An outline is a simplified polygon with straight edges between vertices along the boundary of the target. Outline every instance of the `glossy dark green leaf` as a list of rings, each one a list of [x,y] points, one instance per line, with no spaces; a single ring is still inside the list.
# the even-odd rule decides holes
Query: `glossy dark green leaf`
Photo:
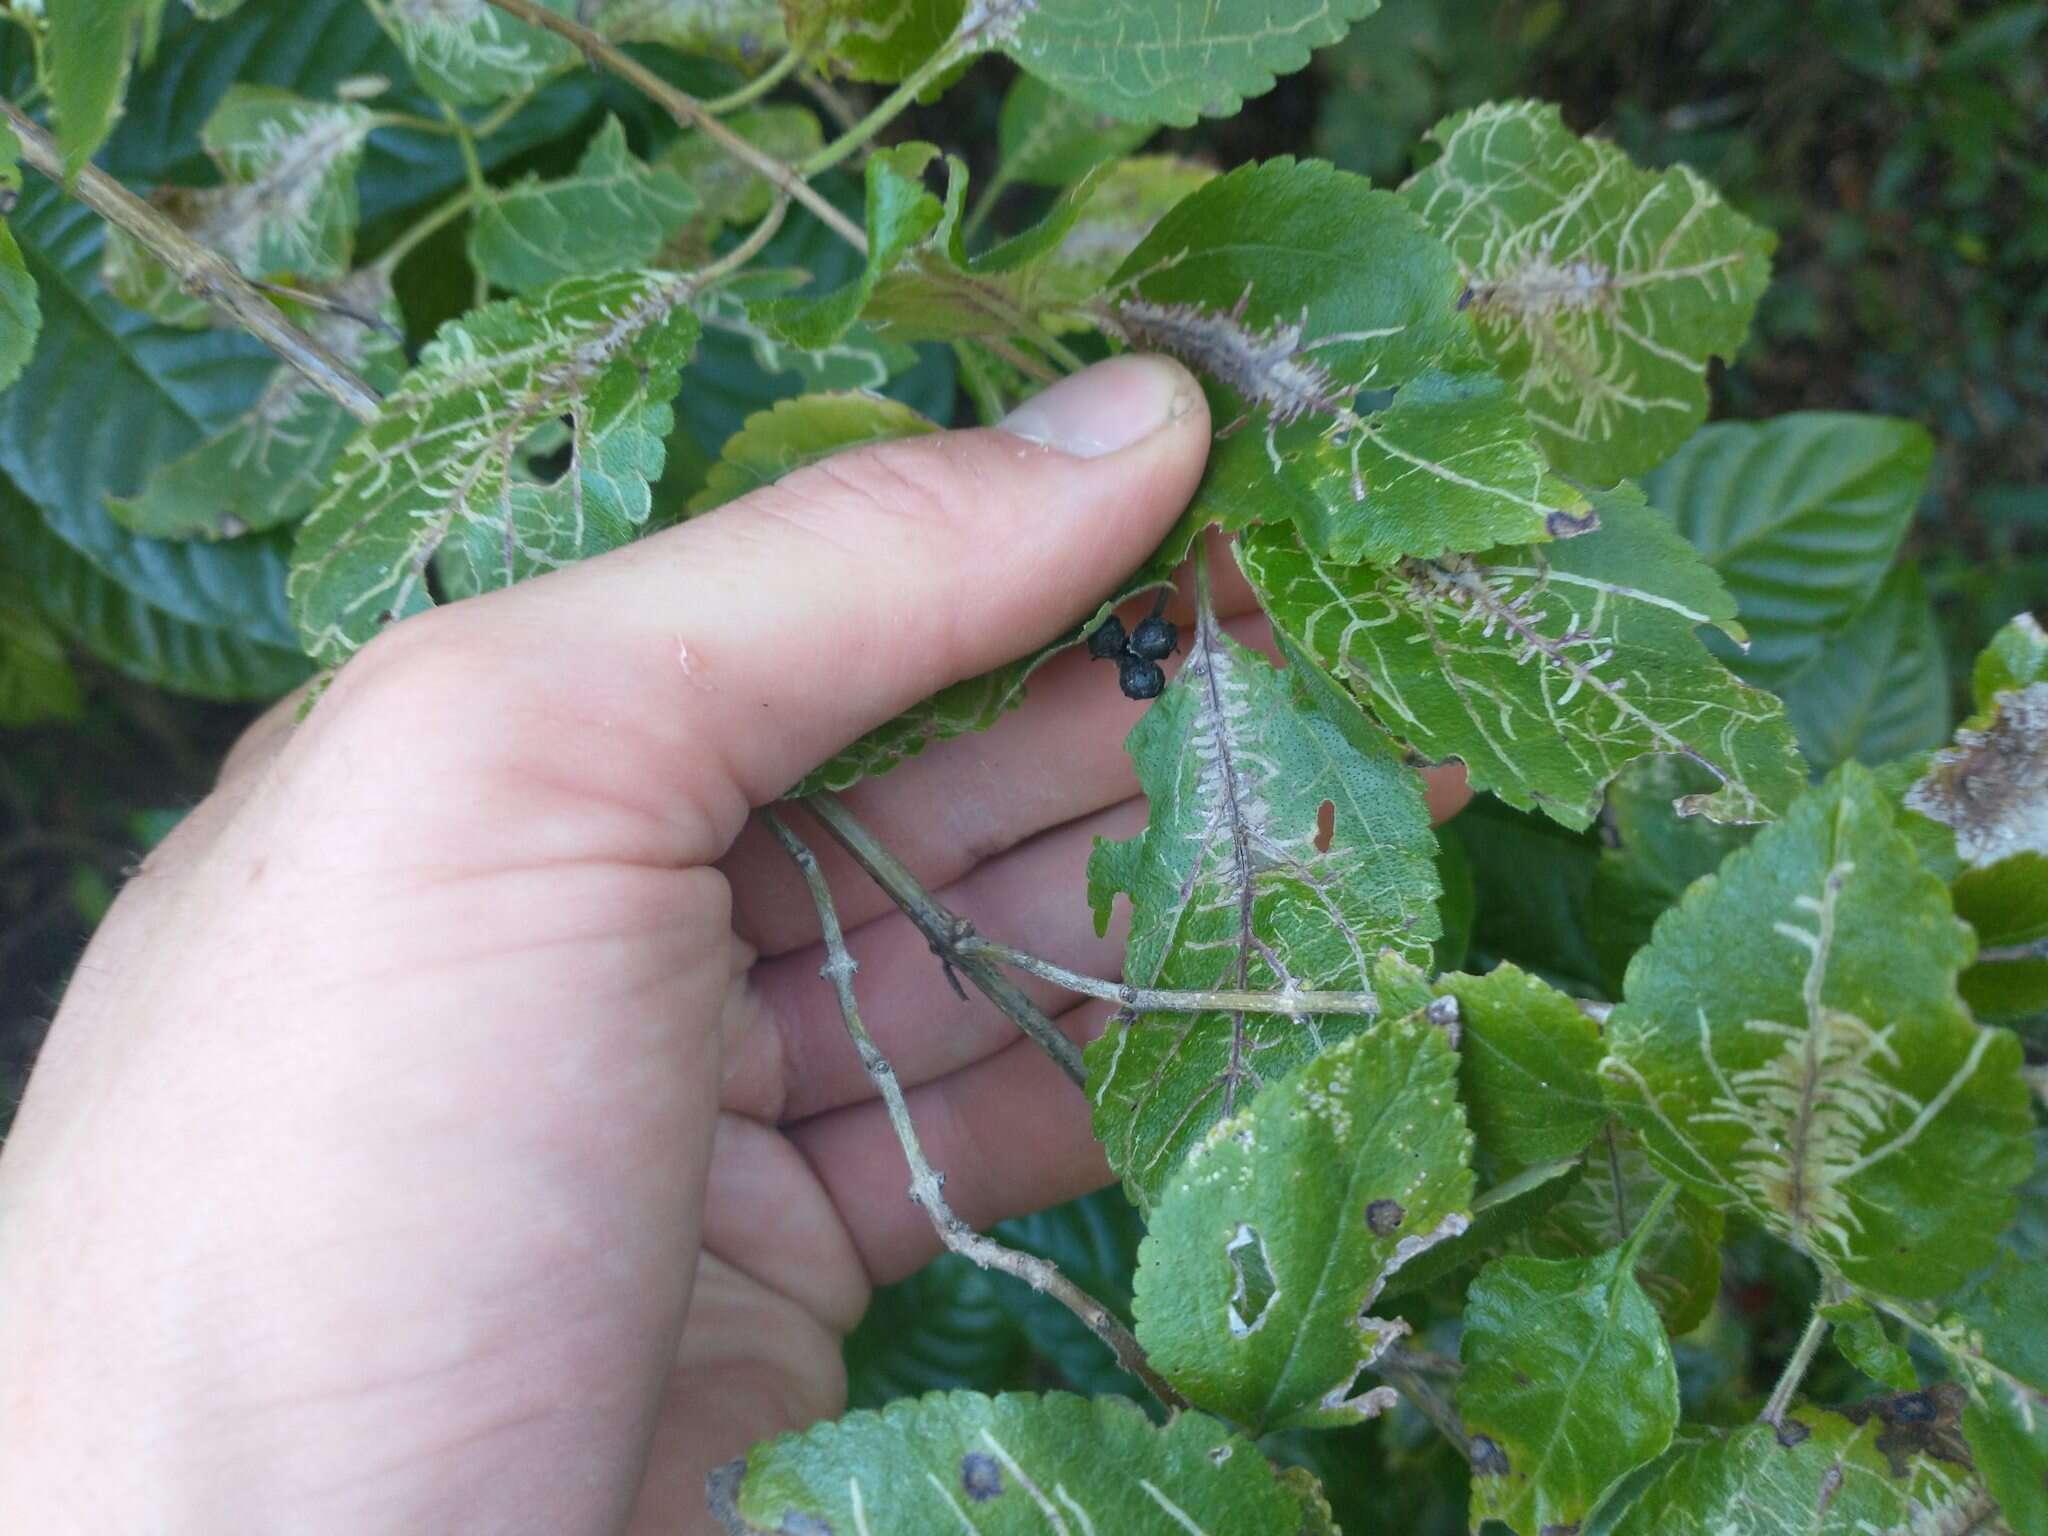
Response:
[[[1866,607],[1827,639],[1810,663],[1777,685],[1804,752],[1817,772],[1854,758],[1872,765],[1926,750],[1946,740],[1951,722],[1948,669],[1938,628],[1918,570],[1908,564],[1890,572]]]
[[[1432,839],[1418,781],[1379,731],[1312,669],[1297,662],[1282,672],[1201,620],[1176,678],[1126,741],[1151,808],[1145,833],[1124,843],[1098,842],[1089,866],[1089,892],[1099,930],[1106,930],[1116,895],[1128,895],[1133,913],[1122,973],[1134,985],[1180,989],[1317,989],[1368,992],[1371,966],[1384,948],[1422,961],[1438,931]],[[1255,1093],[1361,1022],[1357,1017],[1206,1012],[1139,1015],[1114,1023],[1086,1052],[1095,1130],[1133,1197],[1149,1205],[1213,1123],[1236,1113]]]
[[[711,1508],[737,1536],[823,1536],[921,1536],[940,1531],[1003,1533],[1045,1530],[1125,1536],[1183,1536],[1208,1531],[1287,1536],[1320,1528],[1309,1524],[1306,1490],[1279,1475],[1252,1445],[1201,1414],[1185,1414],[1158,1429],[1128,1400],[1016,1394],[992,1398],[957,1391],[896,1403],[878,1413],[859,1413],[754,1447],[743,1461],[712,1474]]]
[[[1549,473],[1518,405],[1476,357],[1468,321],[1456,312],[1457,273],[1448,253],[1398,197],[1323,164],[1280,159],[1245,166],[1202,185],[1165,215],[1116,271],[1099,323],[1135,347],[1174,355],[1202,376],[1218,429],[1244,424],[1217,443],[1191,515],[1231,528],[1291,519],[1308,547],[1338,560],[1379,562],[1547,538],[1553,525],[1580,527],[1586,498]]]
[[[308,676],[311,666],[299,652],[255,643],[238,633],[197,625],[158,607],[108,576],[45,526],[36,509],[11,484],[0,480],[0,549],[4,549],[4,564],[32,593],[43,616],[73,643],[102,662],[139,681],[175,692],[220,700],[267,700],[289,691]]]
[[[277,368],[274,357],[252,339],[223,331],[196,333],[164,327],[115,303],[96,280],[103,226],[91,212],[39,178],[28,185],[9,221],[40,288],[45,334],[19,383],[0,397],[0,469],[43,510],[49,529],[113,580],[173,618],[286,651],[297,647],[284,602],[285,561],[281,541],[267,537],[207,545],[139,539],[113,519],[104,498],[134,495],[151,471],[228,427],[253,401]]]
[[[1391,1389],[1359,1380],[1409,1326],[1372,1315],[1388,1277],[1410,1259],[1465,1230],[1471,1215],[1470,1137],[1455,1092],[1456,1059],[1446,1032],[1420,1012],[1339,1041],[1208,1130],[1161,1193],[1140,1255],[1135,1302],[1139,1338],[1155,1366],[1197,1405],[1254,1428],[1333,1427],[1376,1416],[1395,1400]]]
[[[0,568],[0,729],[17,728],[56,719],[74,719],[82,708],[82,692],[65,654],[63,640],[46,619],[12,564]],[[10,545],[6,556],[11,563],[22,558]]]
[[[975,0],[962,26],[988,46],[998,46],[1029,73],[1094,108],[1116,118],[1189,125],[1199,116],[1230,116],[1244,100],[1272,89],[1277,76],[1302,68],[1313,49],[1339,40],[1352,24],[1376,10],[1379,0],[1216,0],[1198,5],[1193,0]]]
[[[1778,700],[1737,680],[1702,648],[1696,626],[1732,623],[1732,607],[1718,581],[1658,514],[1630,495],[1602,495],[1599,531],[1550,544],[1380,568],[1340,564],[1315,556],[1287,529],[1257,528],[1239,538],[1239,559],[1274,624],[1379,715],[1390,730],[1429,759],[1461,758],[1472,783],[1523,809],[1538,808],[1569,826],[1585,826],[1597,814],[1605,784],[1627,763],[1646,754],[1675,752],[1712,775],[1714,792],[1686,798],[1680,810],[1724,821],[1768,820],[1806,781]]]
[[[532,295],[565,278],[598,274],[650,263],[688,222],[699,206],[689,183],[673,168],[643,164],[628,148],[622,123],[613,116],[592,140],[572,175],[547,181],[532,176],[490,193],[473,215],[468,244],[472,264],[496,286],[520,294]]]
[[[1523,101],[1490,104],[1447,118],[1430,132],[1438,158],[1403,186],[1403,194],[1454,252],[1465,283],[1461,299],[1493,358],[1518,388],[1553,463],[1566,473],[1601,484],[1647,470],[1684,442],[1705,416],[1707,359],[1736,354],[1769,276],[1772,236],[1729,208],[1711,186],[1683,165],[1659,174],[1638,169],[1613,145],[1571,134],[1554,105]]]
[[[1852,1282],[1909,1297],[1939,1293],[1993,1257],[1995,1235],[2013,1216],[2013,1190],[2032,1164],[2031,1121],[2016,1039],[1972,1022],[1955,993],[1955,976],[1973,949],[1940,881],[1921,868],[1869,773],[1850,764],[1726,861],[1717,875],[1694,885],[1628,969],[1626,1001],[1608,1018],[1605,1075],[1615,1102],[1662,1171],[1711,1204],[1745,1213]]]
[[[1810,662],[1875,596],[1926,486],[1934,447],[1925,429],[1914,423],[1880,416],[1801,411],[1760,423],[1726,422],[1704,426],[1642,480],[1645,492],[1719,572],[1737,603],[1751,645],[1739,655],[1731,644],[1716,648],[1752,682],[1778,683]]]
[[[1129,1318],[1133,1278],[1145,1229],[1142,1217],[1120,1189],[1113,1186],[1053,1208],[997,1225],[992,1234],[1010,1246],[1047,1258],[1082,1289],[1124,1318]],[[1063,1304],[1024,1285],[1010,1282],[997,1288],[996,1303],[1020,1325],[1039,1357],[1058,1371],[1064,1385],[1085,1395],[1142,1395],[1144,1389],[1136,1378],[1123,1371],[1105,1344]]]
[[[983,1271],[967,1259],[948,1253],[902,1281],[876,1289],[860,1323],[844,1342],[849,1409],[881,1409],[894,1400],[952,1388],[1003,1389],[1028,1385],[1030,1347],[1025,1334],[1001,1303],[1004,1289],[1027,1289],[1013,1279]]]
[[[1588,1259],[1554,1260],[1508,1257],[1487,1265],[1467,1292],[1456,1405],[1472,1442],[1471,1525],[1495,1518],[1522,1536],[1575,1528],[1610,1485],[1666,1449],[1679,1420],[1678,1378],[1663,1323],[1635,1277],[1633,1252],[1620,1247]]]
[[[480,308],[445,327],[365,429],[345,449],[329,493],[298,530],[291,581],[293,612],[309,654],[328,662],[342,660],[387,624],[431,605],[424,574],[433,559],[449,594],[460,597],[508,584],[628,542],[650,514],[650,484],[659,477],[679,374],[699,333],[685,278],[631,270],[604,277],[565,280],[531,302],[505,301]],[[549,484],[533,476],[518,455],[526,438],[564,417],[573,419],[569,466]]]

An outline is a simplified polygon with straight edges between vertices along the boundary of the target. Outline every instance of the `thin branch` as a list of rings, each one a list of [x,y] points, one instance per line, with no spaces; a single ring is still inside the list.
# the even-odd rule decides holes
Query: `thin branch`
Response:
[[[792,47],[758,76],[743,86],[726,95],[703,102],[704,110],[721,116],[748,105],[770,94],[806,62],[807,54],[805,48]]]
[[[959,956],[982,956],[1033,975],[1073,993],[1113,1002],[1143,1012],[1185,1013],[1232,1011],[1293,1016],[1328,1014],[1351,1016],[1376,1016],[1381,1010],[1376,996],[1371,992],[1314,991],[1283,988],[1275,991],[1233,990],[1172,990],[1140,987],[1077,973],[1027,952],[969,933],[956,942]]]
[[[587,27],[532,0],[488,0],[492,5],[529,25],[552,33],[574,45],[593,65],[618,76],[667,111],[683,126],[696,128],[731,157],[750,168],[795,201],[801,203],[843,239],[865,254],[867,243],[864,231],[805,181],[789,164],[765,152],[730,128],[695,98],[672,86],[628,54]]]
[[[2048,959],[2048,936],[2030,941],[2009,945],[1990,947],[1980,951],[1977,957],[1978,963],[2015,963]]]
[[[379,396],[336,354],[296,326],[226,259],[198,242],[166,216],[89,163],[67,184],[62,155],[49,135],[11,102],[0,98],[0,110],[19,139],[28,164],[133,237],[175,275],[183,292],[214,305],[264,344],[357,420],[368,423],[378,415]]]
[[[1139,1342],[1110,1310],[1071,1281],[1050,1261],[1010,1248],[973,1230],[951,1210],[943,1194],[944,1176],[931,1165],[916,1134],[898,1076],[873,1041],[861,1018],[852,982],[857,967],[848,952],[829,887],[814,854],[780,817],[766,810],[761,817],[804,875],[819,916],[828,958],[820,973],[835,987],[845,1025],[867,1073],[883,1101],[911,1172],[910,1197],[924,1209],[944,1247],[983,1267],[1006,1273],[1061,1302],[1112,1351],[1120,1366],[1140,1379],[1169,1410],[1187,1409],[1189,1402],[1152,1369]]]
[[[1817,1306],[1759,1417],[1760,1421],[1778,1428],[1816,1355],[1829,1327],[1828,1321]]]
[[[957,40],[932,55],[862,118],[846,127],[839,137],[798,164],[798,173],[808,177],[838,164],[863,148],[880,130],[914,103],[919,95],[949,70],[976,51],[972,45],[963,45]]]
[[[1437,1429],[1469,1462],[1471,1454],[1470,1439],[1450,1393],[1438,1381],[1456,1379],[1456,1364],[1442,1359],[1409,1351],[1397,1340],[1369,1368],[1393,1387]],[[1448,1375],[1439,1369],[1439,1361],[1454,1367]]]
[[[971,926],[944,907],[834,796],[820,792],[802,803],[921,931],[949,973],[965,975],[970,982],[1046,1051],[1077,1086],[1085,1085],[1086,1075],[1079,1050],[1039,1008],[989,959],[964,953],[961,945],[974,933]]]
[[[799,82],[841,130],[849,128],[858,120],[858,111],[836,87],[819,73],[813,72],[801,76]]]

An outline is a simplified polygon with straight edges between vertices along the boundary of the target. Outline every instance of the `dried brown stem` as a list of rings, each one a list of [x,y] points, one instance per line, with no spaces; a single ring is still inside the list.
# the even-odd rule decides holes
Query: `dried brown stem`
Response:
[[[1189,1402],[1153,1370],[1139,1342],[1109,1309],[1071,1281],[1050,1261],[1010,1248],[972,1229],[952,1211],[943,1194],[944,1175],[932,1166],[919,1142],[897,1074],[873,1041],[861,1018],[852,980],[857,968],[847,949],[828,884],[812,850],[771,810],[761,816],[804,876],[819,916],[828,958],[820,973],[834,986],[846,1027],[864,1068],[881,1097],[911,1172],[910,1197],[924,1209],[944,1247],[984,1268],[1004,1272],[1055,1298],[1081,1320],[1112,1352],[1123,1368],[1139,1378],[1168,1409],[1185,1409]]]
[[[130,234],[175,275],[182,291],[214,305],[359,421],[370,422],[378,413],[380,397],[340,357],[295,325],[224,257],[194,239],[177,224],[108,175],[88,163],[67,185],[62,154],[50,135],[11,102],[0,99],[0,112],[18,137],[26,163],[67,190],[109,222]]]

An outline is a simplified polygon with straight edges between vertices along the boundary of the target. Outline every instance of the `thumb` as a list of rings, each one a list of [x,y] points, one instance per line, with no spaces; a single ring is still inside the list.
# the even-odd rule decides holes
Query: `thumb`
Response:
[[[1042,645],[1082,618],[1155,548],[1195,491],[1210,440],[1206,403],[1193,377],[1167,359],[1132,355],[1103,362],[1042,392],[994,429],[955,431],[864,447],[812,465],[701,518],[561,572],[400,624],[342,673],[340,688],[388,640],[398,655],[490,658],[466,671],[466,689],[488,670],[518,692],[486,715],[503,720],[537,725],[583,766],[608,758],[614,773],[692,795],[708,813],[682,856],[715,858],[752,806],[770,801],[843,746],[927,696]],[[604,786],[637,799],[632,785]]]

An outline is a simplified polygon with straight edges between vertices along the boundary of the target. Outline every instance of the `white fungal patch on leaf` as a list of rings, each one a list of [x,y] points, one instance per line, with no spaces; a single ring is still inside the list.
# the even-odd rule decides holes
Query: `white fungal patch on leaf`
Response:
[[[2020,689],[1995,694],[1991,720],[1980,729],[1959,729],[1953,746],[1936,754],[1928,771],[1906,794],[1906,806],[1954,829],[1958,853],[1973,867],[1984,867],[2022,853],[2048,854],[2048,682],[2034,682]]]
[[[574,55],[565,41],[515,19],[484,0],[391,0],[387,13],[401,47],[426,87],[457,103],[484,103],[533,87]],[[567,12],[574,0],[542,0],[550,9]]]

